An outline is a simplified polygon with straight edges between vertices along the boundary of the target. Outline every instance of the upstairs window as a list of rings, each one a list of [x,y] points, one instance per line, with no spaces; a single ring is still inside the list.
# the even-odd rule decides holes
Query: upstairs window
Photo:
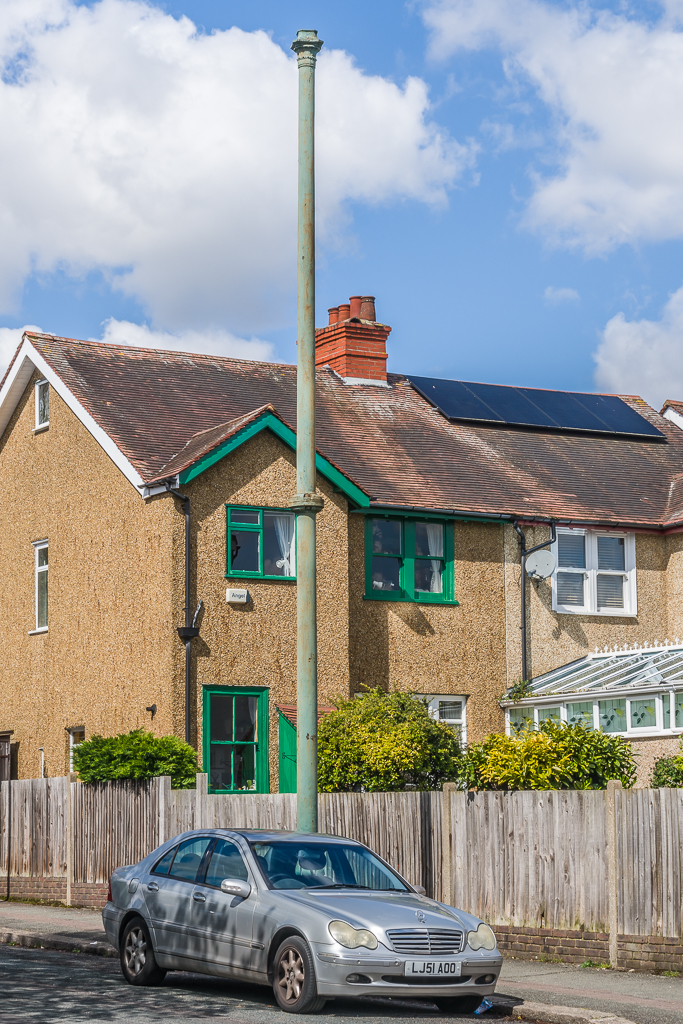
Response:
[[[79,745],[85,741],[85,728],[82,726],[68,728],[69,746],[69,771],[73,772],[74,768],[73,763],[74,751]]]
[[[35,388],[35,430],[47,428],[49,424],[49,383],[45,380],[41,380],[36,383]]]
[[[556,542],[553,547],[557,565],[553,577],[553,610],[566,614],[582,614],[616,616],[634,616],[637,612],[635,558],[635,538],[633,534],[618,534],[587,530],[558,529]]]
[[[34,578],[35,600],[35,631],[47,631],[48,627],[48,541],[41,541],[34,544]]]
[[[383,600],[398,600],[427,603],[446,603],[457,604],[453,596],[453,526],[450,522],[392,517],[372,518],[368,516],[365,522],[365,551],[366,599]]]
[[[226,576],[257,577],[268,579],[296,579],[296,517],[290,511],[264,508],[226,506],[227,514],[227,565]]]

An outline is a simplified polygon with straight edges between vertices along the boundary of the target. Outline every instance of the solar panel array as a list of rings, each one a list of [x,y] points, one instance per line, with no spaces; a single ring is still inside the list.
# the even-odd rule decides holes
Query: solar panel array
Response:
[[[613,434],[660,440],[666,439],[657,428],[617,396],[556,391],[456,381],[408,375],[411,384],[448,419],[503,425],[534,427],[558,431],[575,431]]]

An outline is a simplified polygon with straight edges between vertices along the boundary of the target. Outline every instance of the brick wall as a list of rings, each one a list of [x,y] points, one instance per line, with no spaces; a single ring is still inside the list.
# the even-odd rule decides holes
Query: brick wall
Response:
[[[10,897],[15,899],[56,901],[64,903],[66,899],[66,880],[49,878],[11,878],[10,883]],[[94,884],[72,883],[71,890],[71,905],[75,907],[83,907],[101,909],[106,902],[108,888],[106,884]]]
[[[552,956],[570,963],[582,963],[588,959],[605,963],[609,962],[609,934],[596,932],[527,928],[499,925],[494,928],[500,949],[514,957],[529,959]],[[683,971],[683,940],[678,938],[668,938],[657,936],[640,936],[618,935],[618,967],[653,972],[669,970]]]

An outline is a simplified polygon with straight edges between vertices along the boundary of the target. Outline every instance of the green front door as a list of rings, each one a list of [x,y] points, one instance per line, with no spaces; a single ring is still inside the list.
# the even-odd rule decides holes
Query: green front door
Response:
[[[279,711],[279,793],[297,793],[297,732],[295,726]]]
[[[209,775],[209,790],[214,793],[269,792],[268,753],[268,690],[264,687],[205,687],[203,717],[203,757],[204,769]]]

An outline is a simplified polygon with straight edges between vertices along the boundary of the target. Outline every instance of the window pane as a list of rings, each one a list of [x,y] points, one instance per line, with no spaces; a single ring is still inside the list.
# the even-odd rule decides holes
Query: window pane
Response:
[[[257,698],[253,696],[244,696],[240,695],[234,697],[235,706],[234,707],[235,726],[234,739],[237,741],[256,741],[256,735]]]
[[[233,741],[233,696],[228,694],[210,694],[210,741]]]
[[[44,628],[48,626],[48,569],[42,569],[37,574],[37,628]]]
[[[544,721],[549,720],[561,722],[560,707],[554,707],[552,708],[538,708],[538,718],[539,724]]]
[[[232,745],[211,745],[210,750],[210,785],[213,790],[232,790]]]
[[[219,839],[211,856],[205,880],[205,884],[219,887],[223,879],[230,878],[248,881],[248,872],[240,851],[233,843],[223,839]]]
[[[513,735],[520,733],[529,728],[535,728],[533,708],[512,708],[510,711],[510,720],[511,732]]]
[[[597,574],[597,603],[598,609],[624,608],[624,582],[623,577],[615,575],[605,575]]]
[[[153,873],[157,874],[166,875],[168,874],[170,867],[177,849],[177,847],[174,847],[167,851],[161,859],[157,863],[153,869]]]
[[[648,698],[650,699],[636,701],[632,700],[630,704],[630,710],[631,728],[652,728],[656,726],[656,716],[655,697]]]
[[[231,530],[231,570],[238,572],[260,572],[259,556],[260,533],[256,531],[243,531]]]
[[[400,570],[401,560],[397,558],[373,557],[372,562],[372,587],[374,591],[385,591],[400,592]]]
[[[598,550],[598,569],[609,570],[623,571],[625,567],[624,552],[624,539],[616,537],[598,536],[597,540]]]
[[[602,731],[607,733],[622,732],[626,732],[626,700],[609,700],[599,701],[598,710],[599,726]]]
[[[462,701],[438,701],[438,720],[462,722],[463,705]]]
[[[259,510],[252,510],[230,509],[230,521],[233,523],[248,524],[259,525]]]
[[[295,575],[295,516],[290,513],[269,513],[263,512],[264,575],[269,576],[291,577]]]
[[[255,747],[252,745],[234,746],[234,788],[238,790],[256,790],[255,764]]]
[[[38,549],[37,553],[38,557],[38,561],[37,563],[39,567],[48,565],[48,548],[49,547],[45,546]]]
[[[401,522],[397,520],[373,520],[372,525],[372,549],[373,553],[396,555],[402,555],[401,528]]]
[[[414,564],[414,572],[415,588],[416,592],[442,593],[443,585],[443,563],[437,559],[417,559]]]
[[[683,693],[676,693],[674,696],[674,700],[675,728],[683,728]]]
[[[671,729],[671,694],[665,693],[662,696],[663,718],[663,729]]]
[[[49,420],[49,383],[44,383],[39,385],[38,390],[38,425],[46,424]]]
[[[593,729],[593,702],[581,702],[567,705],[567,718],[568,724],[573,725],[579,724],[588,729]]]
[[[212,840],[209,836],[204,838],[192,839],[180,844],[171,869],[171,877],[191,881],[195,880],[203,856]]]
[[[557,603],[561,605],[576,606],[580,607],[584,605],[584,575],[581,573],[567,573],[557,572]]]
[[[580,534],[574,534],[558,533],[558,565],[563,567],[580,568],[586,568],[585,553],[585,536]]]
[[[440,523],[423,523],[417,522],[415,525],[415,555],[423,557],[443,558],[444,552],[444,526]]]

